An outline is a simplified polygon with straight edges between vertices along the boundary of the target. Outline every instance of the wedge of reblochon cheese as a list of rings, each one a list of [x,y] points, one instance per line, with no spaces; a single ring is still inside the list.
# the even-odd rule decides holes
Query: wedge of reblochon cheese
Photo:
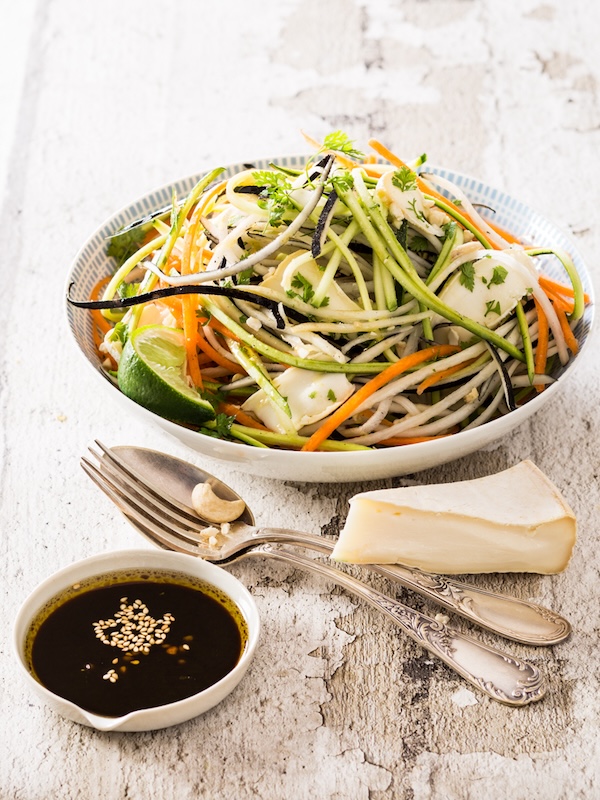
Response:
[[[402,564],[426,571],[446,574],[508,572],[557,573],[565,569],[570,559],[576,539],[576,517],[553,483],[530,461],[524,461],[500,473],[477,479],[446,484],[403,487],[361,493],[351,498],[349,514],[332,554],[333,559],[341,562]]]

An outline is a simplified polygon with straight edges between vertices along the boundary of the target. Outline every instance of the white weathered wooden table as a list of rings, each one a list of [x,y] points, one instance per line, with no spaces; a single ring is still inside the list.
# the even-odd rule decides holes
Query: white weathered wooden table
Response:
[[[526,799],[600,798],[599,680],[597,671],[599,572],[599,359],[590,354],[553,404],[497,447],[412,478],[421,483],[480,477],[530,457],[554,480],[579,514],[579,541],[570,567],[560,577],[488,576],[479,583],[551,605],[572,620],[572,640],[549,651],[513,645],[514,651],[535,661],[550,677],[551,691],[542,702],[521,710],[504,707],[477,694],[378,616],[316,577],[253,562],[233,569],[258,599],[264,626],[262,644],[251,671],[232,696],[210,713],[176,728],[145,734],[100,734],[58,718],[27,693],[9,646],[12,622],[23,597],[49,573],[77,559],[111,548],[146,546],[81,472],[78,459],[95,436],[109,444],[139,444],[199,460],[162,432],[120,413],[70,343],[63,312],[65,272],[81,242],[110,212],[165,181],[215,165],[304,149],[300,128],[318,136],[341,127],[360,143],[375,134],[406,156],[426,151],[432,160],[478,176],[529,203],[572,233],[598,281],[600,182],[600,6],[589,1],[494,0],[266,0],[262,3],[140,2],[77,3],[73,0],[14,4],[2,0],[0,155],[3,301],[0,305],[0,441],[2,585],[0,796],[3,800],[40,800],[50,798],[341,798]],[[402,484],[402,480],[335,487],[260,480],[224,466],[219,473],[246,497],[262,522],[335,533],[346,512],[348,498],[359,489]]]

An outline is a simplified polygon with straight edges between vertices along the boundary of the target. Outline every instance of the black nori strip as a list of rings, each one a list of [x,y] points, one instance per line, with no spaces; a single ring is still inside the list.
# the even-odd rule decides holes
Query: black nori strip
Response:
[[[489,342],[485,342],[485,343],[498,367],[503,388],[506,402],[509,411],[514,411],[517,407],[511,380],[503,361],[498,352]]]
[[[264,186],[248,185],[242,185],[234,187],[234,193],[247,194],[259,195],[263,192],[265,188]]]
[[[324,168],[328,162],[331,158],[330,153],[324,157],[318,162],[314,166],[314,171],[308,175],[308,181],[312,182],[321,175],[321,171],[323,171],[318,168]]]
[[[334,189],[332,190],[323,208],[318,220],[312,240],[311,247],[311,252],[314,259],[318,258],[321,252],[327,229],[330,223],[338,196]]]
[[[235,288],[222,286],[195,285],[177,286],[154,290],[137,296],[101,301],[76,301],[71,296],[71,291],[74,284],[71,282],[67,295],[67,302],[77,307],[91,309],[120,309],[134,306],[171,296],[195,294],[217,295],[246,301],[267,308],[273,313],[278,329],[285,328],[285,323],[281,315],[276,301]],[[304,322],[305,317],[301,315]]]
[[[362,254],[368,255],[372,254],[373,250],[369,245],[359,242],[352,242],[347,246],[351,251]]]
[[[168,217],[173,208],[172,204],[169,205],[151,212],[144,216],[136,219],[106,237],[106,239],[113,239],[130,232],[135,229],[142,226],[147,225],[157,219]]]

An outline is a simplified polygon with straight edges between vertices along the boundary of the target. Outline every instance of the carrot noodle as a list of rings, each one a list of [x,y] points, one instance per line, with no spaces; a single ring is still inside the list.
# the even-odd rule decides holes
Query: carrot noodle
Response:
[[[381,441],[380,444],[386,446],[402,446],[430,441],[434,441],[446,438],[452,434],[452,432],[457,432],[455,429],[454,431],[436,436],[394,437]]]
[[[151,230],[147,219],[139,221],[139,249],[92,290],[92,335],[105,363],[113,372],[128,334],[136,328],[143,305],[151,303],[146,318],[183,331],[185,375],[217,412],[237,420],[227,431],[215,423],[209,432],[256,446],[321,452],[408,446],[435,442],[511,412],[511,382],[521,402],[527,402],[551,382],[553,358],[566,365],[581,346],[572,330],[590,301],[568,254],[539,246],[532,248],[488,218],[464,189],[441,175],[420,171],[426,157],[406,162],[376,138],[368,141],[374,153],[364,156],[340,130],[319,140],[303,134],[315,154],[297,166],[246,167],[224,179],[219,169],[207,174],[187,197],[152,215]],[[539,258],[551,254],[560,259],[571,284],[566,286],[539,273]]]
[[[579,349],[578,343],[570,327],[565,311],[562,307],[555,305],[556,312],[567,346],[573,354],[577,353]]]
[[[257,421],[238,406],[231,403],[221,402],[218,407],[219,412],[232,416],[241,424],[255,429],[264,431],[269,430],[264,425]]]
[[[203,380],[197,357],[198,321],[196,313],[198,306],[198,298],[192,295],[187,295],[182,299],[183,321],[184,336],[187,356],[187,365],[190,377],[194,385],[199,388],[203,387]],[[183,258],[181,264],[181,274],[190,274],[192,251],[196,237],[200,220],[199,214],[195,211],[185,236],[183,246]]]
[[[538,336],[534,364],[535,374],[540,375],[545,374],[549,340],[549,327],[547,318],[541,305],[534,299],[538,322]],[[545,388],[543,384],[536,384],[535,388],[538,393],[542,392]]]
[[[444,370],[432,373],[429,377],[423,380],[418,386],[416,391],[419,396],[431,386],[442,381],[463,369],[473,363],[477,359],[470,359],[469,361],[455,365]]]
[[[575,293],[572,287],[561,284],[543,275],[539,277],[539,284],[547,291],[551,291],[556,295],[564,295],[569,298],[573,298]],[[584,292],[583,297],[584,303],[589,304],[590,298],[588,294]]]
[[[550,300],[551,300],[556,310],[560,309],[565,312],[570,313],[573,311],[574,303],[570,298],[566,298],[548,288],[543,289]]]
[[[206,339],[203,333],[198,333],[196,341],[198,347],[203,350],[206,354],[210,356],[215,363],[223,367],[230,372],[235,373],[237,372],[244,373],[244,369],[237,363],[222,356]]]

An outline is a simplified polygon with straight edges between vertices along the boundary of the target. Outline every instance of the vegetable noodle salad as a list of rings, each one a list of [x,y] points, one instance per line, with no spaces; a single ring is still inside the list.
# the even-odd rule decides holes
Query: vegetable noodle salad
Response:
[[[114,274],[97,285],[91,300],[69,302],[93,309],[95,337],[105,366],[125,394],[158,414],[206,433],[256,446],[312,450],[352,450],[417,443],[469,430],[516,408],[551,384],[553,367],[566,363],[579,347],[572,329],[589,301],[569,254],[561,250],[530,247],[485,219],[458,186],[427,170],[425,155],[408,165],[375,139],[368,143],[379,157],[360,154],[342,131],[328,135],[303,168],[246,169],[223,181],[219,169],[206,174],[185,198],[115,233],[107,249],[120,265]],[[562,263],[567,277],[565,286],[543,276],[536,268],[536,257],[553,255]]]

